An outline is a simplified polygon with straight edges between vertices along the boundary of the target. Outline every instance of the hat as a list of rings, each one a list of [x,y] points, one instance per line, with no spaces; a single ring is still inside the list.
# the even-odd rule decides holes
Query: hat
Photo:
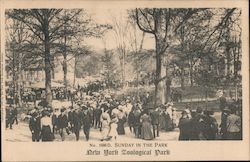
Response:
[[[119,110],[123,110],[123,108],[120,104],[118,107]]]
[[[31,115],[37,111],[34,109],[30,111],[30,113]]]
[[[61,112],[63,112],[67,109],[63,107],[61,110]]]
[[[184,110],[184,112],[183,110],[181,114],[183,115],[184,114],[188,114],[187,111]]]
[[[31,113],[31,116],[35,117],[36,116],[39,114],[35,111],[36,112]]]
[[[102,114],[102,118],[105,120],[109,119],[108,118],[108,114],[107,113],[103,113],[105,114]]]
[[[47,116],[49,116],[50,112],[49,114],[49,111],[45,111],[47,110],[43,111],[43,114]]]

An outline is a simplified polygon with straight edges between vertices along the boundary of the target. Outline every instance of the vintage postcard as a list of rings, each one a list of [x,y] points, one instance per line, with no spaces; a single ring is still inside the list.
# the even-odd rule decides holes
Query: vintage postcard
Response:
[[[107,0],[102,1],[68,0],[41,1],[37,0],[1,0],[1,119],[2,161],[9,161],[144,161],[239,160],[250,160],[249,123],[249,5],[248,0],[196,1],[189,0],[185,1],[161,0],[157,1]]]

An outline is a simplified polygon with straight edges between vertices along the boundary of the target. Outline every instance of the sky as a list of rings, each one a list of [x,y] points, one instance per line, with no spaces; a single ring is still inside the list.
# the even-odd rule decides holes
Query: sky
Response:
[[[87,13],[89,13],[94,21],[101,24],[110,24],[112,27],[114,24],[114,19],[118,21],[118,24],[122,26],[121,28],[124,28],[127,38],[131,40],[131,34],[133,37],[134,33],[128,28],[132,27],[130,26],[126,29],[123,27],[126,26],[127,18],[127,13],[126,9],[116,9],[112,8],[112,9],[103,8],[102,10],[87,10]],[[116,36],[113,30],[109,30],[111,31],[106,32],[103,38],[104,39],[91,38],[87,38],[85,42],[86,42],[86,44],[91,46],[95,49],[100,50],[105,48],[105,45],[107,49],[114,49],[117,47],[117,43]],[[143,48],[146,49],[153,49],[154,47],[154,42],[152,38],[152,35],[146,34],[144,39]],[[141,40],[142,34],[142,33],[137,27],[135,36],[136,35],[138,39],[137,41]],[[127,46],[129,47],[131,46],[128,40],[127,42]]]

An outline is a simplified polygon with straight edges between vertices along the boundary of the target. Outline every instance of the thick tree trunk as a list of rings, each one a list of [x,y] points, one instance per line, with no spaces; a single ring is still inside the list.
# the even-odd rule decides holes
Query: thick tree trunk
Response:
[[[45,18],[47,21],[44,22],[47,24],[44,24],[45,28],[44,34],[45,38],[44,44],[45,50],[45,60],[44,58],[45,64],[45,84],[46,96],[46,100],[48,104],[49,107],[52,107],[52,91],[51,87],[52,73],[51,74],[52,70],[52,65],[50,51],[50,46],[49,33],[48,29],[49,25],[48,23],[48,18],[46,16]]]
[[[164,104],[165,102],[165,84],[162,79],[165,75],[165,72],[161,69],[164,69],[162,62],[162,57],[159,51],[159,46],[156,40],[156,69],[155,87],[155,101],[154,106],[157,106],[158,102],[160,104]],[[159,102],[156,101],[159,99]]]

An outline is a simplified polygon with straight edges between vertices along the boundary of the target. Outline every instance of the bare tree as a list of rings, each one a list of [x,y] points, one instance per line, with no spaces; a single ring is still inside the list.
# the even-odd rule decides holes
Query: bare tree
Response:
[[[125,83],[126,74],[126,70],[125,66],[126,62],[126,55],[128,51],[128,43],[127,45],[128,36],[127,34],[129,26],[129,22],[125,19],[121,13],[120,13],[119,17],[112,16],[112,31],[113,31],[116,44],[117,50],[119,54],[120,63],[121,71],[121,79],[123,87],[124,87]]]
[[[60,15],[62,11],[62,9],[16,9],[12,10],[8,10],[7,13],[10,18],[23,22],[30,31],[40,40],[43,45],[44,53],[45,75],[46,99],[48,106],[52,106],[52,100],[51,81],[52,77],[53,61],[54,57],[51,53],[51,44],[61,36],[59,34],[58,36],[58,31],[63,28],[65,23],[69,21],[78,15],[81,11],[82,10],[76,10],[76,12],[65,21],[61,22],[60,19]]]
[[[7,17],[6,22],[6,56],[8,61],[6,67],[7,71],[9,71],[12,75],[13,90],[14,104],[19,104],[17,105],[22,106],[22,99],[21,90],[23,86],[23,70],[24,70],[34,64],[41,61],[41,57],[39,55],[39,51],[34,48],[38,46],[38,45],[35,38],[33,37],[29,31],[25,26],[25,24],[17,20],[12,20]],[[31,55],[31,50],[32,52],[36,51],[36,55]]]
[[[70,9],[72,10],[64,10],[62,16],[61,21],[64,22],[64,26],[58,31],[58,35],[62,36],[60,37],[58,41],[56,52],[57,53],[62,54],[63,58],[62,64],[64,75],[64,82],[65,88],[66,90],[68,85],[67,82],[67,67],[68,62],[74,58],[75,58],[80,55],[89,54],[88,49],[83,49],[87,47],[83,45],[82,45],[84,41],[84,38],[89,37],[93,37],[100,38],[103,34],[105,32],[109,29],[110,29],[110,26],[106,24],[102,25],[103,24],[96,24],[87,13],[83,10],[79,14],[78,16],[70,20],[68,20],[75,12],[75,10]],[[76,58],[74,62],[77,62]]]
[[[134,12],[134,17],[136,21],[139,28],[146,33],[153,35],[155,40],[155,53],[156,67],[155,90],[155,107],[157,103],[157,98],[159,98],[161,103],[165,103],[165,89],[166,91],[165,85],[163,82],[167,77],[164,71],[163,62],[162,58],[170,44],[175,32],[177,32],[181,26],[185,24],[188,19],[194,14],[200,10],[198,9],[185,9],[155,8],[150,9],[148,8],[136,8]]]

